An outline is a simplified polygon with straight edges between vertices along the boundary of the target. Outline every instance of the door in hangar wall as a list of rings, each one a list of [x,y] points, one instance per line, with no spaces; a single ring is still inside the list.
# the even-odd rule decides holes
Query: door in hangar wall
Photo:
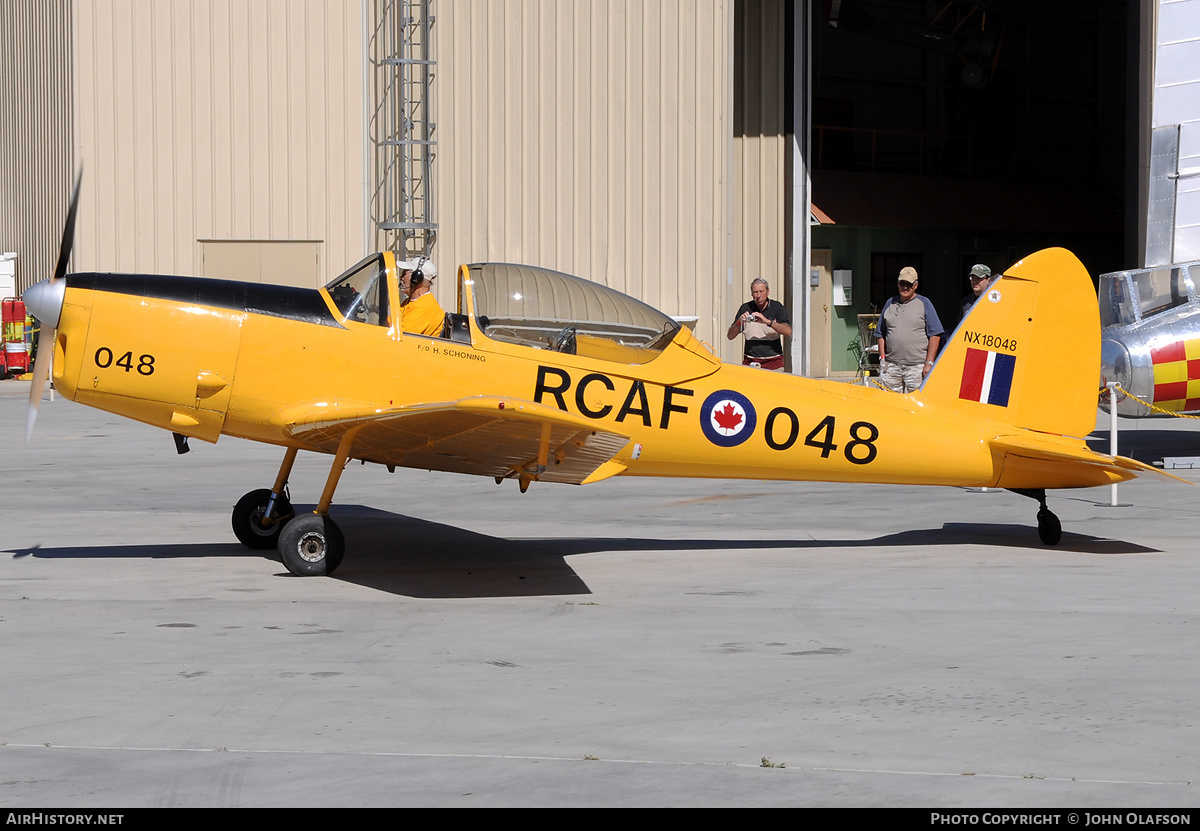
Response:
[[[318,288],[326,282],[320,268],[320,241],[213,240],[200,240],[202,276],[222,279],[275,284],[306,288]]]
[[[828,377],[831,371],[832,333],[832,249],[812,249],[811,254],[808,313],[809,351],[808,367],[810,377]],[[818,277],[814,286],[813,273]]]

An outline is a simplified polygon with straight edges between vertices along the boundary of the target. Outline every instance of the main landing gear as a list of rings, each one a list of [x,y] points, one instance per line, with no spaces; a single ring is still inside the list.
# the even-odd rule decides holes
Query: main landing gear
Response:
[[[1046,545],[1054,546],[1060,542],[1062,535],[1061,523],[1058,517],[1047,508],[1045,489],[1009,489],[1015,493],[1037,500],[1040,506],[1037,514],[1038,532],[1041,541]]]
[[[335,522],[327,515],[335,489],[347,459],[353,433],[351,430],[341,441],[322,495],[315,512],[296,516],[287,494],[287,482],[298,451],[290,447],[286,452],[274,485],[271,489],[258,489],[245,494],[238,502],[232,513],[232,524],[235,535],[247,547],[257,549],[277,547],[284,565],[293,574],[299,576],[320,576],[332,574],[341,563],[345,550],[344,536]]]
[[[285,565],[292,574],[299,576],[322,576],[331,574],[341,563],[345,550],[345,542],[341,530],[331,518],[315,513],[309,513],[288,522],[279,537],[278,548]]]
[[[233,508],[232,521],[233,531],[242,544],[251,549],[268,549],[276,547],[282,530],[285,524],[294,517],[295,513],[285,493],[276,494],[269,489],[258,489],[245,494]]]

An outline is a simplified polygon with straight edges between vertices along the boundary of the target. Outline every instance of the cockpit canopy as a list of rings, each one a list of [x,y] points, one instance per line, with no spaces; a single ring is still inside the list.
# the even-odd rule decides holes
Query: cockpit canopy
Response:
[[[467,327],[468,317],[475,317],[476,331],[490,340],[638,365],[652,360],[674,339],[681,327],[677,321],[644,303],[605,286],[545,268],[505,263],[480,263],[460,268],[459,314],[447,315],[447,325],[440,337],[468,342],[472,339]],[[381,326],[389,325],[388,260],[378,253],[361,261],[325,286],[343,321]]]
[[[607,287],[566,274],[538,267],[501,263],[483,263],[468,266],[475,316],[484,334],[493,340],[631,363],[642,363],[651,360],[669,344],[681,327],[679,323],[644,303]]]
[[[1197,297],[1191,270],[1195,268],[1200,275],[1200,262],[1108,273],[1100,276],[1098,292],[1102,327],[1131,325],[1151,316],[1180,306],[1197,305]]]

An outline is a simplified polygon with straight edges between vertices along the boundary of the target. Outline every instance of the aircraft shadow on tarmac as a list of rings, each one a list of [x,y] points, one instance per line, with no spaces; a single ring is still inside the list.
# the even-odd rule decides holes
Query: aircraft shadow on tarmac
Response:
[[[1200,456],[1200,429],[1190,430],[1145,429],[1140,427],[1121,429],[1118,434],[1118,444],[1119,454],[1149,464],[1161,461],[1165,457],[1173,457]],[[1106,454],[1110,452],[1109,432],[1105,430],[1097,430],[1087,437],[1087,444],[1092,450]]]
[[[891,548],[978,545],[1063,553],[1115,554],[1155,553],[1159,550],[1123,541],[1065,532],[1058,547],[1042,548],[1033,527],[1018,524],[946,523],[941,528],[909,530],[870,539],[666,539],[603,537],[510,539],[482,534],[439,523],[357,505],[341,505],[332,511],[345,535],[348,554],[341,568],[330,578],[404,596],[419,598],[469,598],[591,594],[590,589],[566,561],[569,556],[606,552],[703,551],[714,550],[743,551],[782,549],[811,550],[849,548]],[[252,552],[236,543],[193,543],[181,544],[12,549],[13,558],[29,556],[48,559],[163,558],[239,557],[259,555],[278,560],[275,552]],[[298,512],[313,508],[297,505]]]

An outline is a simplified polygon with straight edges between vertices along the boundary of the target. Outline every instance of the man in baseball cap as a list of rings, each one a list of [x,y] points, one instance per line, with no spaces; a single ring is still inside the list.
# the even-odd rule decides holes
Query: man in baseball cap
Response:
[[[898,275],[898,296],[889,299],[884,305],[879,323],[880,384],[886,388],[896,392],[907,393],[918,389],[931,368],[944,330],[931,301],[917,293],[918,275],[914,267],[904,267]]]
[[[969,271],[968,279],[971,291],[965,295],[962,301],[960,319],[965,318],[977,300],[984,294],[995,279],[989,266],[982,264],[976,264]]]

